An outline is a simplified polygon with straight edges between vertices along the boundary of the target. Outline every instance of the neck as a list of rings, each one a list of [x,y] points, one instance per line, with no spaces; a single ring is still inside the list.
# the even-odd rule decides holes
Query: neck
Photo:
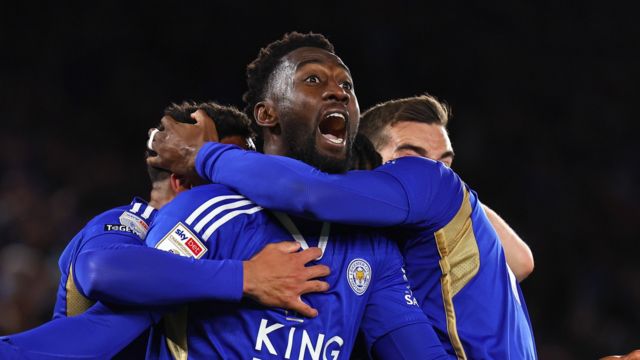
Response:
[[[265,154],[274,155],[285,156],[289,157],[288,148],[284,145],[279,136],[273,133],[266,128],[263,132],[263,137],[264,141],[263,146],[263,153]]]
[[[153,183],[151,192],[150,197],[149,205],[156,209],[160,209],[172,199],[175,195],[167,181],[161,181]]]

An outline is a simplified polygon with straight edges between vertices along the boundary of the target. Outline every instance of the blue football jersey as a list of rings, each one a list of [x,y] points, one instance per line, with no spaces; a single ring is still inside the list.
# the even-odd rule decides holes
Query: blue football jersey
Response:
[[[416,296],[424,311],[430,318],[446,349],[460,359],[536,359],[534,339],[527,311],[517,281],[506,263],[504,252],[497,234],[486,216],[476,193],[468,188],[450,169],[439,163],[417,158],[401,158],[384,165],[378,170],[394,177],[406,191],[410,210],[401,231],[390,231],[399,243],[404,257],[408,275]]]
[[[389,332],[410,324],[427,323],[428,319],[417,305],[402,269],[402,259],[396,244],[369,230],[326,223],[313,222],[266,210],[224,186],[214,184],[199,186],[180,194],[160,211],[146,239],[146,245],[197,259],[233,259],[248,260],[267,244],[294,239],[300,242],[303,248],[317,246],[323,249],[323,256],[315,262],[330,266],[332,273],[326,280],[330,285],[328,292],[303,295],[303,299],[318,310],[319,316],[311,320],[293,312],[275,308],[267,308],[247,299],[239,303],[193,303],[167,315],[153,330],[147,356],[151,358],[175,358],[270,359],[274,358],[295,359],[336,359],[348,357],[360,326],[369,345]],[[216,286],[216,284],[203,282],[201,286]]]
[[[19,349],[11,344],[7,341],[0,339],[0,359],[11,360],[24,358],[23,354],[20,353],[20,349]]]
[[[326,221],[388,228],[386,232],[398,241],[405,261],[406,270],[420,306],[432,321],[446,350],[460,359],[536,359],[535,344],[526,306],[519,286],[507,265],[501,244],[476,195],[453,171],[439,162],[417,157],[402,157],[371,171],[352,171],[345,174],[327,174],[293,159],[244,151],[228,145],[208,143],[197,153],[196,164],[198,173],[211,181],[229,186],[263,206],[290,213]],[[282,190],[286,195],[273,191],[273,187]]]
[[[94,250],[105,249],[124,244],[144,245],[144,239],[157,211],[143,200],[136,198],[129,205],[117,207],[102,213],[91,220],[86,225],[69,243],[59,258],[59,267],[61,275],[54,312],[54,319],[81,314],[94,304],[96,300],[88,299],[77,286],[74,273],[74,265],[80,252]]]

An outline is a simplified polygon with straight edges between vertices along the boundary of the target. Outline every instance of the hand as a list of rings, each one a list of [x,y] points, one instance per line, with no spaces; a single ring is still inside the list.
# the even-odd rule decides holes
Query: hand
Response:
[[[218,141],[218,136],[214,121],[203,110],[199,109],[190,116],[197,122],[194,124],[190,124],[178,122],[171,118],[166,116],[161,121],[163,130],[153,129],[149,130],[150,138],[148,144],[151,150],[158,154],[156,156],[148,157],[147,162],[150,166],[161,168],[186,177],[189,179],[198,179],[198,175],[195,171],[195,158],[198,151],[206,141]]]
[[[274,243],[269,244],[251,259],[243,262],[244,275],[243,290],[245,295],[267,306],[284,308],[292,310],[311,318],[316,317],[318,313],[316,309],[312,308],[301,300],[301,295],[313,292],[323,292],[329,290],[329,283],[314,279],[330,275],[330,269],[324,265],[317,265],[306,267],[305,264],[321,256],[323,251],[316,247],[307,249],[301,252],[297,252],[300,247],[299,243],[291,241],[286,242]]]
[[[600,360],[616,360],[614,359],[623,360],[640,360],[640,350],[635,350],[628,354],[622,356],[614,355],[601,358]]]

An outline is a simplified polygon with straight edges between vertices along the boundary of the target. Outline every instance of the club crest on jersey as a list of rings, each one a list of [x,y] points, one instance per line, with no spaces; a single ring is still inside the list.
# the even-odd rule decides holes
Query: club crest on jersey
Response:
[[[179,255],[199,259],[207,252],[207,248],[204,245],[185,225],[180,222],[157,243],[156,248],[161,250],[170,252]]]
[[[143,241],[146,237],[149,226],[144,220],[137,216],[129,212],[125,211],[119,218],[120,223],[125,226],[132,230],[132,232],[139,236]]]
[[[357,295],[361,295],[365,293],[369,285],[371,280],[371,276],[372,272],[369,263],[363,259],[359,258],[352,260],[349,264],[347,271],[348,282],[352,289]]]

